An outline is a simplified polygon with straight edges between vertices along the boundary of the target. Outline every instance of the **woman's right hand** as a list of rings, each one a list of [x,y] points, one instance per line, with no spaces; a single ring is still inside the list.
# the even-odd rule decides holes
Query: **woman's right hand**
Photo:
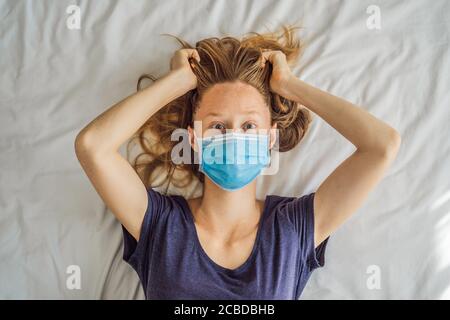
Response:
[[[170,66],[171,72],[178,74],[180,78],[181,85],[185,86],[187,91],[195,89],[197,86],[197,76],[193,73],[191,65],[189,61],[190,58],[195,58],[200,63],[200,57],[196,49],[181,49],[176,51],[172,57],[170,62]]]

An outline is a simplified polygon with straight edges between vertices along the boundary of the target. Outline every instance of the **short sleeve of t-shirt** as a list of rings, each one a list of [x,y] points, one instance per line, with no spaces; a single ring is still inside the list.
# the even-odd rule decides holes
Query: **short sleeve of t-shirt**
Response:
[[[153,247],[154,239],[152,229],[161,218],[172,210],[173,204],[169,197],[158,192],[149,187],[147,191],[148,202],[147,207],[141,226],[139,241],[136,241],[134,237],[130,234],[126,228],[122,225],[124,244],[123,259],[131,265],[136,271],[143,282],[145,282],[147,276],[148,264],[152,259],[149,255],[153,255],[152,245]]]
[[[306,261],[310,271],[323,266],[325,262],[325,251],[329,236],[315,248],[314,245],[314,202],[315,192],[299,197],[287,202],[283,211],[290,221],[298,235],[300,243],[299,246],[301,252],[300,253],[303,261]]]

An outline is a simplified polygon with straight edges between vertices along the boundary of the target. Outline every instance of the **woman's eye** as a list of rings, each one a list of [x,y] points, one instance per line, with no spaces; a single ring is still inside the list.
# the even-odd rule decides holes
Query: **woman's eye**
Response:
[[[225,130],[225,126],[221,123],[216,123],[212,125],[211,128],[213,129],[222,131]]]
[[[246,132],[246,130],[256,129],[256,125],[253,123],[248,123],[244,124],[243,128]]]

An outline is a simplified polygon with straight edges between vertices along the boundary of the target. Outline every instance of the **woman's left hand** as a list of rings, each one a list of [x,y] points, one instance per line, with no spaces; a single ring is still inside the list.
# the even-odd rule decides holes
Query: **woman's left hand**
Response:
[[[198,51],[195,49],[190,49],[184,48],[176,51],[172,57],[170,62],[170,66],[171,72],[175,73],[180,75],[179,81],[179,85],[184,88],[186,92],[195,89],[197,86],[197,78],[192,69],[192,65],[189,59],[193,58],[200,62],[200,57]]]
[[[287,85],[289,81],[293,75],[287,62],[285,54],[279,50],[275,50],[263,49],[261,63],[261,67],[265,67],[267,62],[272,63],[272,71],[270,79],[270,87],[271,91],[284,97],[289,99],[289,94],[287,90]]]

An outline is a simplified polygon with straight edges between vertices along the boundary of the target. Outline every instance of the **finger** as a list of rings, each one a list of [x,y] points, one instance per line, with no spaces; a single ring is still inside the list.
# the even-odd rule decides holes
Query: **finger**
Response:
[[[272,64],[280,63],[282,64],[284,60],[285,62],[286,57],[284,53],[282,51],[278,50],[271,50],[273,51],[268,51],[263,53],[265,61],[269,61]]]
[[[178,51],[175,53],[182,57],[186,59],[189,59],[191,57],[192,53],[192,49],[183,48],[183,49],[176,50]]]
[[[195,49],[182,49],[183,51],[183,53],[187,59],[192,58],[196,59],[199,63],[200,61],[200,57],[197,50]]]
[[[196,61],[200,62],[200,57],[198,51],[194,49],[194,57],[198,60]]]
[[[270,59],[276,54],[282,51],[276,50],[268,50],[263,52],[262,51],[262,55],[266,58],[266,60]]]
[[[261,66],[263,67],[265,66],[267,61],[270,61],[268,62],[272,63],[272,59],[273,51],[264,51],[266,52],[262,52],[261,59]]]
[[[192,61],[190,60],[191,58],[197,61],[198,64],[200,61],[200,57],[197,51],[197,50],[194,49],[194,51],[193,49],[191,53],[190,51],[190,57],[188,59],[189,63],[192,68],[195,68],[196,66],[196,64]]]

